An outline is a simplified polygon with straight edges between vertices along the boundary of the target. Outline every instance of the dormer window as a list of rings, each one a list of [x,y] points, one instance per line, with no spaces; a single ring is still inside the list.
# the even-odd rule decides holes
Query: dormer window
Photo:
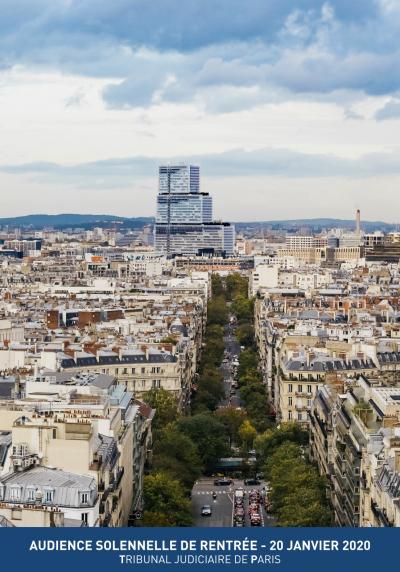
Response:
[[[81,495],[81,504],[89,504],[90,494],[89,492],[82,492]]]
[[[21,489],[19,486],[15,486],[10,489],[10,499],[13,501],[20,501],[21,499]]]
[[[44,502],[47,503],[52,503],[54,500],[54,490],[52,489],[46,489],[44,493]]]
[[[28,502],[35,502],[36,495],[35,494],[36,492],[34,488],[28,488],[27,491],[27,495],[26,497]]]

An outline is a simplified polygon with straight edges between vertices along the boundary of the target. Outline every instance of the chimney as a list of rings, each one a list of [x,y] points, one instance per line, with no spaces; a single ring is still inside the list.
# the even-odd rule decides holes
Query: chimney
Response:
[[[357,236],[360,236],[361,230],[361,222],[360,213],[360,209],[357,209],[356,214],[356,232]]]

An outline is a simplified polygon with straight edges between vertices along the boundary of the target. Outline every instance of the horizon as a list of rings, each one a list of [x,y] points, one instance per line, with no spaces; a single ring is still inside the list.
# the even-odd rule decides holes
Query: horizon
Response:
[[[5,217],[0,216],[0,221],[34,217],[64,217],[68,216],[91,217],[114,217],[128,220],[135,219],[155,219],[155,215],[128,216],[112,213],[108,213],[102,212],[98,213],[92,212],[57,212],[53,213],[47,212],[39,212]],[[298,218],[265,219],[255,219],[251,220],[247,219],[243,220],[236,220],[228,221],[234,224],[270,224],[288,222],[302,222],[311,223],[317,221],[325,221],[327,222],[334,221],[346,223],[355,223],[355,218],[341,218],[330,216],[331,217],[322,216],[324,217]],[[374,220],[365,219],[361,219],[361,228],[363,224],[381,224],[395,226],[399,223],[376,219]]]

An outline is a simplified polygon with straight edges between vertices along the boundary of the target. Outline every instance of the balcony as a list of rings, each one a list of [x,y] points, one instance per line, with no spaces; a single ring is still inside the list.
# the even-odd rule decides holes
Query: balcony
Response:
[[[115,478],[110,483],[109,490],[112,491],[116,491],[120,485],[121,483],[124,472],[124,468],[122,466],[118,471],[118,472]]]
[[[383,527],[392,527],[393,523],[388,519],[387,514],[385,509],[381,509],[376,502],[371,499],[371,509],[375,517],[381,525]]]
[[[104,527],[109,527],[109,525],[111,521],[111,514],[108,514],[104,519],[102,525]]]

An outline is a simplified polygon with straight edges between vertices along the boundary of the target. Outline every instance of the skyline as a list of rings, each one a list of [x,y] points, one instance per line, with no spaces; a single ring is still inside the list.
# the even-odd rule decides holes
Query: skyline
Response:
[[[216,217],[235,221],[325,217],[346,218],[360,207],[364,218],[396,223],[396,207],[400,207],[400,152],[397,134],[400,115],[400,71],[397,39],[400,28],[400,6],[389,0],[338,1],[300,0],[294,10],[292,1],[221,1],[204,1],[200,12],[194,0],[178,8],[176,0],[148,3],[119,0],[105,7],[94,1],[4,0],[0,49],[0,119],[3,135],[0,151],[0,217],[60,212],[105,213],[126,216],[149,216],[155,212],[158,165],[167,160],[200,164],[204,190],[214,196]],[[163,24],[170,13],[179,14],[171,25]]]

